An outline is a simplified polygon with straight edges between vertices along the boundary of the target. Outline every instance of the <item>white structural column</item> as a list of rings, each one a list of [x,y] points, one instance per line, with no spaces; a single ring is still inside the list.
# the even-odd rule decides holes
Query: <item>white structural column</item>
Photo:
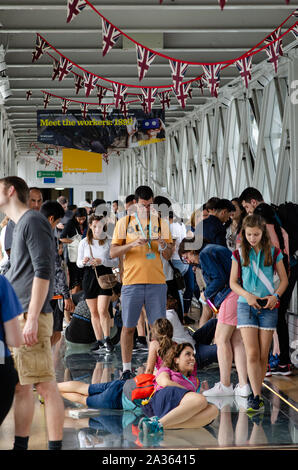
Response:
[[[290,164],[291,168],[292,190],[292,199],[298,202],[298,49],[297,47],[293,54],[290,55],[289,68],[289,88],[290,92],[289,109],[289,123],[290,145]]]

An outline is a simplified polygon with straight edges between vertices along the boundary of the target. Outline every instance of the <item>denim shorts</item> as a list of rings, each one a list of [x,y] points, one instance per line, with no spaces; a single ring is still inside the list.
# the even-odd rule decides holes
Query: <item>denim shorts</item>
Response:
[[[100,409],[123,409],[122,404],[122,393],[125,380],[114,380],[114,381],[105,383],[96,383],[90,385],[88,391],[88,395],[86,403],[89,408]]]
[[[268,310],[270,309],[263,309],[257,310],[246,303],[238,302],[237,313],[237,328],[246,327],[252,327],[261,329],[266,330],[275,330],[277,325],[278,313],[278,309]]]
[[[167,288],[167,284],[137,284],[133,285],[126,285],[122,286],[121,294],[122,314],[122,321],[124,326],[128,328],[134,327],[137,325],[143,305],[145,308],[147,317],[150,325],[152,325],[156,319],[162,318],[166,318],[166,308]]]

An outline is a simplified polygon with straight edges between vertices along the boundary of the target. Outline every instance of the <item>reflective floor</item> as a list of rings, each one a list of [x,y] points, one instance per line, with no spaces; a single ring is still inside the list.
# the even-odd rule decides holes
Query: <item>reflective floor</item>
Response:
[[[265,406],[264,414],[249,418],[245,410],[245,399],[232,397],[213,399],[219,410],[218,417],[207,427],[194,430],[166,430],[163,436],[146,442],[141,442],[138,429],[139,416],[131,412],[114,410],[99,410],[93,411],[65,400],[64,450],[80,449],[140,449],[144,448],[169,449],[260,448],[298,448],[298,369],[295,369],[293,375],[288,377],[272,377],[267,379],[263,391]],[[57,381],[78,380],[88,383],[105,382],[119,378],[121,371],[121,356],[119,343],[113,354],[100,356],[90,353],[90,346],[68,343],[63,336],[55,357]],[[28,449],[47,449],[47,441],[44,408],[36,396],[35,415]],[[11,448],[13,440],[13,414],[12,409],[0,429],[0,450]],[[199,379],[206,382],[204,386],[212,387],[219,379],[218,365],[214,365],[205,370],[199,371]],[[139,351],[133,354],[133,366],[136,370],[146,362],[147,353]],[[237,376],[234,369],[232,375],[233,384],[237,384]]]

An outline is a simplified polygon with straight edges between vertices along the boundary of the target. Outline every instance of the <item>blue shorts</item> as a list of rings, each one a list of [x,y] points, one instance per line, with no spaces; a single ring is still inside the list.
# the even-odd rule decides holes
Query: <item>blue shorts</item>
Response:
[[[157,319],[166,317],[166,310],[167,288],[167,284],[136,284],[132,285],[126,285],[122,286],[121,295],[122,317],[123,325],[128,328],[131,328],[137,325],[143,305],[145,307],[147,318],[150,325],[152,325]]]
[[[102,408],[105,409],[123,409],[122,404],[122,393],[125,380],[114,380],[114,381],[105,383],[98,383],[90,385],[88,391],[88,395],[86,403],[89,408],[98,409]]]
[[[246,327],[252,327],[261,329],[266,330],[275,330],[277,325],[278,315],[278,309],[268,310],[270,309],[263,309],[257,310],[246,303],[242,302],[238,302],[237,311],[237,328]]]

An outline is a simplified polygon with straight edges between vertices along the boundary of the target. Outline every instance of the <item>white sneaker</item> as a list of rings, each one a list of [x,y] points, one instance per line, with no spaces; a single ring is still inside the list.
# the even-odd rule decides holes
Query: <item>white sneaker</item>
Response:
[[[229,387],[225,386],[220,382],[219,382],[215,384],[213,388],[210,389],[203,392],[203,395],[207,397],[210,396],[231,396],[235,393],[233,391],[233,387],[232,383]]]
[[[208,396],[207,399],[208,403],[213,404],[220,410],[227,406],[232,407],[234,403],[234,397],[232,396]]]
[[[235,386],[234,393],[236,396],[247,397],[251,394],[251,389],[249,385],[250,384],[245,384],[245,385],[241,387],[239,383]]]

